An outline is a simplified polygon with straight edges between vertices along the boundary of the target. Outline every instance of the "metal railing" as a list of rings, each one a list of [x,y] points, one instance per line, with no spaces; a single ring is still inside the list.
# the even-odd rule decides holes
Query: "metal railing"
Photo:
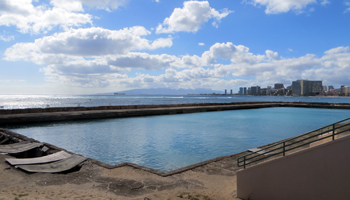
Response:
[[[333,141],[337,135],[350,131],[350,118],[348,118],[335,123],[334,123],[312,131],[310,131],[301,135],[287,139],[278,143],[269,146],[240,157],[237,159],[237,163],[238,167],[245,167],[250,164],[258,162],[269,158],[275,156],[285,156],[287,152],[289,152],[298,148],[306,148],[312,143],[323,140],[330,137]]]

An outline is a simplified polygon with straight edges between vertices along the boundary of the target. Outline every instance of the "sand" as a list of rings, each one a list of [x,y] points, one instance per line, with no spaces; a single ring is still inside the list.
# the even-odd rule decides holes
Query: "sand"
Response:
[[[182,199],[215,200],[236,200],[236,170],[232,158],[228,158],[220,161],[210,163],[206,165],[174,175],[164,177],[142,170],[127,166],[112,169],[108,169],[100,166],[89,160],[85,161],[79,171],[75,171],[68,173],[60,173],[56,174],[44,173],[28,173],[10,166],[5,160],[10,155],[0,155],[0,200],[16,199],[21,200],[29,200],[36,199],[40,200],[57,199],[92,199],[96,200],[100,199],[144,200],[178,200]]]

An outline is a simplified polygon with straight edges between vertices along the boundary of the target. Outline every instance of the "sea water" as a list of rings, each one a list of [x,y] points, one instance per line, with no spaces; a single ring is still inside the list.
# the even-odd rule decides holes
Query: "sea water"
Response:
[[[31,125],[6,127],[13,131],[43,142],[47,142],[72,152],[110,164],[117,164],[125,162],[129,162],[163,171],[168,171],[186,166],[217,157],[234,154],[252,148],[298,135],[344,119],[350,117],[349,110],[331,109],[295,108],[275,107],[277,108],[267,108],[213,112],[143,117],[75,121],[69,122],[35,124]]]
[[[58,107],[78,107],[76,106],[90,107],[116,105],[143,105],[166,104],[176,104],[199,103],[225,103],[238,102],[267,101],[285,101],[294,102],[298,101],[305,102],[320,102],[343,103],[350,103],[350,97],[313,97],[267,96],[232,96],[228,95],[214,96],[205,95],[193,96],[188,95],[180,96],[160,95],[154,96],[110,95],[101,96],[97,95],[0,95],[0,109],[12,109],[35,108]]]

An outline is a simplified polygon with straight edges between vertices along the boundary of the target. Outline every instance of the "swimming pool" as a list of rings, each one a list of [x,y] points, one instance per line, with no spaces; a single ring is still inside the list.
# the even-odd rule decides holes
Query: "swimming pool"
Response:
[[[11,130],[43,142],[47,142],[72,152],[110,164],[118,164],[124,162],[129,162],[159,170],[164,172],[193,164],[210,159],[221,156],[234,154],[248,149],[266,144],[297,135],[349,117],[349,110],[304,108],[287,108],[278,107],[270,108],[226,111],[158,116],[77,121],[71,122],[47,123],[6,127]]]

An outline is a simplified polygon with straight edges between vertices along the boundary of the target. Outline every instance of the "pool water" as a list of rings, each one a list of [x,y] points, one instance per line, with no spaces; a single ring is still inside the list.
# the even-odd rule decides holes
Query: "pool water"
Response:
[[[47,142],[72,152],[110,164],[117,164],[125,162],[129,162],[148,167],[165,172],[221,156],[234,154],[252,148],[284,139],[304,133],[341,120],[350,117],[349,110],[331,109],[297,108],[268,108],[241,110],[213,112],[171,115],[108,119],[36,124],[30,125],[5,127],[11,130],[43,142]]]

